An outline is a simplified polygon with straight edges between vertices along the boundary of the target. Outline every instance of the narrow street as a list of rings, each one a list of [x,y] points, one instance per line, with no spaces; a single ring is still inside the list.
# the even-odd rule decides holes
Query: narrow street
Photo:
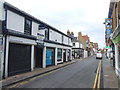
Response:
[[[120,85],[120,0],[87,0],[89,1],[81,0],[58,0],[60,1],[52,0],[29,0],[29,4],[27,0],[19,0],[16,2],[13,0],[0,0],[0,88],[10,89],[14,88],[25,89],[36,88],[40,89],[53,88],[59,89],[58,88],[90,88],[95,90],[105,88],[114,88],[119,89]],[[94,11],[100,11],[97,13]]]
[[[95,58],[95,56],[93,56],[91,57],[80,61],[80,60],[76,63],[70,65],[61,69],[51,73],[43,76],[39,76],[35,78],[29,82],[27,82],[25,81],[20,84],[14,85],[16,89],[17,88],[93,88],[93,86],[96,74],[96,71],[100,60]]]

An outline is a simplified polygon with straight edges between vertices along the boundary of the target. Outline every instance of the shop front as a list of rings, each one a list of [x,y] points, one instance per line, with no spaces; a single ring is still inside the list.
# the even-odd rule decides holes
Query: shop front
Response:
[[[112,36],[115,47],[115,69],[116,73],[119,78],[120,81],[120,25],[113,34],[113,38]]]

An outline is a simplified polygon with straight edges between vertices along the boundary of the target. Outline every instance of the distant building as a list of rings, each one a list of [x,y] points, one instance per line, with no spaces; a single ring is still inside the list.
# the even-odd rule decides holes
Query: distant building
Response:
[[[93,55],[94,53],[93,47],[94,48],[93,42],[90,42],[89,46],[90,48],[90,55]]]
[[[83,45],[84,50],[86,50],[86,41],[83,37],[81,32],[78,32],[78,40],[80,40],[80,41]]]
[[[90,46],[89,48],[90,41],[90,37],[89,39],[88,35],[84,35],[81,37],[83,37],[86,43],[86,50],[88,54],[89,57],[90,55]]]
[[[78,40],[78,37],[74,37],[72,40],[72,46],[73,44],[72,51],[72,55],[74,59],[78,59],[83,58],[83,53],[84,51],[82,43]]]
[[[79,39],[78,41],[78,37],[75,37],[73,32],[70,33],[69,29],[67,32],[67,36],[68,34],[71,38],[72,36],[72,42],[71,40],[72,44],[72,58],[75,59],[79,59],[84,57],[84,50],[83,45],[80,41]]]

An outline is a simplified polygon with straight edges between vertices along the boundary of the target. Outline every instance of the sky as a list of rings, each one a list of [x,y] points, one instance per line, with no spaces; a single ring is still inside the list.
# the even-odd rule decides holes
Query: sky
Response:
[[[110,0],[4,0],[7,2],[13,5],[21,10],[22,10],[33,16],[50,25],[56,28],[62,32],[66,34],[68,29],[73,32],[76,37],[78,36],[78,32],[82,32],[83,35],[87,35],[90,37],[90,41],[94,42],[95,44],[96,42],[98,43],[100,48],[106,47],[105,46],[105,37],[104,39],[105,31],[105,26],[103,23],[108,16],[108,15]]]

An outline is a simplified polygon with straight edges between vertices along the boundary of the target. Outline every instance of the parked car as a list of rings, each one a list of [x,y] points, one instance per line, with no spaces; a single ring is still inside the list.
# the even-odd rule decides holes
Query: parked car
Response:
[[[98,52],[97,51],[96,58],[97,59],[102,59],[102,53]]]

